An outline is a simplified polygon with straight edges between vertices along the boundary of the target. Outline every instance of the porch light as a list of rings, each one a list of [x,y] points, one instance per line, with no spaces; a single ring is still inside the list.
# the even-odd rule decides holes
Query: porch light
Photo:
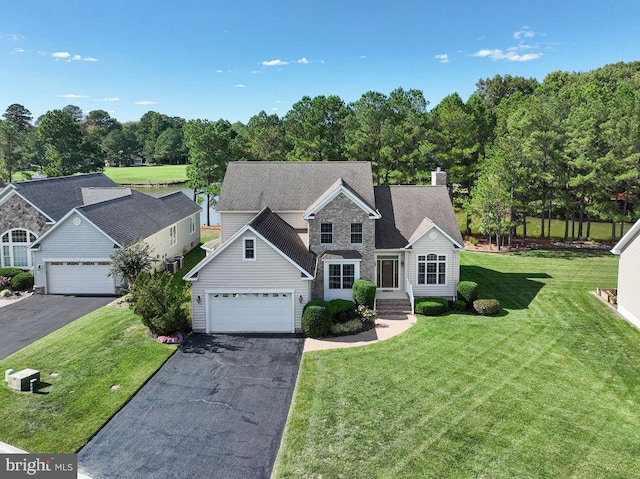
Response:
[[[303,296],[301,295],[299,295],[299,303],[303,304],[301,303],[303,303]]]
[[[199,295],[197,295],[196,299],[197,303],[201,303],[201,296]]]

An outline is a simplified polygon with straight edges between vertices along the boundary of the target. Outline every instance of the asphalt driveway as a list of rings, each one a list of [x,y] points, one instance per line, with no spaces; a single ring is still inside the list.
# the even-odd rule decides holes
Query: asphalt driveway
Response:
[[[0,360],[69,323],[107,304],[115,298],[105,297],[86,297],[43,295],[34,295],[0,308]]]
[[[93,479],[116,478],[192,478],[257,479],[270,477],[286,420],[305,339],[286,335],[212,335],[192,334],[185,343],[132,399],[78,454],[79,470]]]

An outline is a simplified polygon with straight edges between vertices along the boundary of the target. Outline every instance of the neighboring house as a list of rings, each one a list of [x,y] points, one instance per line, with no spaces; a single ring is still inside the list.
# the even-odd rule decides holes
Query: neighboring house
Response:
[[[446,187],[446,173],[438,171],[433,173],[434,186],[373,186],[371,167],[369,162],[240,162],[229,164],[216,208],[221,218],[221,239],[205,245],[208,255],[184,277],[192,283],[193,330],[209,332],[300,332],[303,305],[311,299],[352,299],[352,286],[355,279],[366,278],[376,282],[380,292],[408,293],[417,296],[441,296],[454,299],[459,278],[459,252],[464,246]]]
[[[184,254],[200,243],[199,215],[200,207],[180,191],[160,198],[154,198],[129,188],[120,187],[100,172],[89,174],[12,183],[0,191],[0,243],[2,247],[1,265],[33,270],[36,291],[47,294],[116,294],[122,279],[108,276],[113,250],[143,240],[150,244],[159,266],[167,259]]]
[[[612,253],[620,256],[618,272],[617,301],[618,312],[636,327],[640,328],[640,219],[632,227],[620,240],[612,250]]]

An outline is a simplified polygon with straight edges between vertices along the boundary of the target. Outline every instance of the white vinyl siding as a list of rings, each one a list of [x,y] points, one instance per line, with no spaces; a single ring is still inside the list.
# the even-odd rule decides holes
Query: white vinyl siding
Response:
[[[212,292],[221,291],[245,291],[262,292],[266,288],[271,291],[293,292],[294,314],[294,323],[296,331],[301,331],[301,318],[303,305],[309,300],[309,281],[301,278],[301,271],[270,246],[259,238],[255,237],[255,245],[258,252],[256,261],[243,261],[244,238],[254,238],[253,234],[249,232],[237,238],[198,272],[197,280],[192,283],[192,302],[193,324],[194,330],[202,332],[206,331],[206,307],[204,298]],[[202,297],[200,303],[196,302],[198,296]]]
[[[152,254],[158,262],[159,266],[165,259],[183,255],[200,244],[200,229],[196,228],[196,232],[190,233],[190,217],[186,217],[174,225],[176,228],[176,243],[171,247],[170,231],[171,227],[168,227],[144,239],[153,249]]]
[[[640,270],[640,234],[630,242],[620,255],[618,277],[618,292],[617,296],[618,310],[624,317],[635,325],[640,329],[640,284],[638,281],[638,273]]]
[[[459,252],[447,238],[438,232],[436,239],[432,240],[427,234],[414,243],[411,250],[408,250],[405,259],[405,266],[407,270],[407,275],[414,289],[414,294],[416,297],[425,296],[439,296],[453,299],[456,294],[456,288],[459,281],[459,271],[460,265]],[[446,257],[446,284],[418,284],[418,256],[425,256],[429,254],[433,254]],[[400,282],[404,281],[403,277]]]

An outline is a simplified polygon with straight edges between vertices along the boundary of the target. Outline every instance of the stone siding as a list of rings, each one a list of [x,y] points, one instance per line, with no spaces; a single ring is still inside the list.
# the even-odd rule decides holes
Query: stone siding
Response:
[[[39,237],[53,225],[48,224],[45,216],[16,194],[12,194],[10,198],[0,207],[0,235],[9,230],[18,228],[22,229],[26,229],[32,232]]]
[[[325,251],[332,250],[356,250],[363,256],[360,265],[360,277],[374,281],[375,277],[375,220],[369,218],[368,214],[342,193],[337,196],[316,214],[314,219],[309,219],[309,247],[320,258]],[[312,299],[322,299],[324,295],[324,265],[321,259],[318,265],[316,278],[312,284]],[[333,223],[333,242],[329,244],[320,243],[320,223]],[[363,239],[362,244],[351,244],[351,223],[362,223]]]

